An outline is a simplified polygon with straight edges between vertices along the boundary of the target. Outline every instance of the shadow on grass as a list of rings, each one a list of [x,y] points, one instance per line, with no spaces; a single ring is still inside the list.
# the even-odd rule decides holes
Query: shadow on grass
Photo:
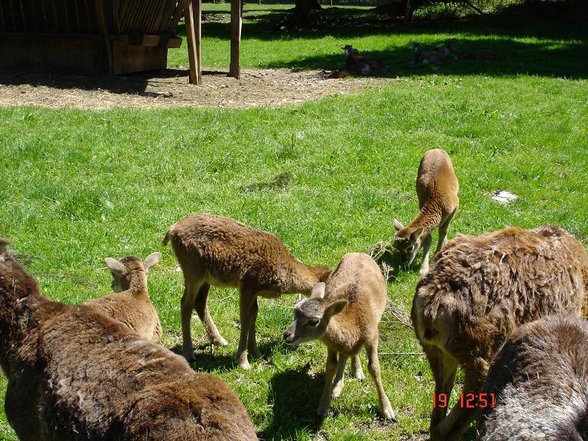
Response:
[[[317,11],[312,11],[307,24],[303,26],[288,26],[288,19],[291,15],[291,10],[258,11],[254,9],[245,8],[242,37],[265,40],[292,39],[314,39],[329,36],[337,38],[353,38],[376,35],[427,33],[467,32],[472,35],[484,35],[489,34],[509,38],[520,38],[533,37],[543,39],[586,39],[588,34],[585,23],[588,18],[588,2],[581,0],[564,2],[550,2],[513,5],[495,13],[483,15],[474,14],[465,18],[447,17],[423,17],[410,22],[396,16],[380,12],[379,8],[325,7]],[[218,38],[230,38],[229,12],[203,11],[203,35]],[[178,27],[178,33],[185,36],[185,27],[181,22]],[[225,15],[225,21],[217,19]],[[206,17],[215,17],[209,21]]]
[[[393,282],[397,277],[401,270],[406,270],[403,267],[400,255],[392,246],[388,241],[379,240],[376,244],[372,245],[368,251],[368,253],[376,262],[380,267],[388,283]]]
[[[416,75],[477,75],[502,76],[531,75],[577,79],[588,79],[588,30],[583,19],[587,16],[588,2],[570,1],[529,6],[519,5],[504,9],[500,14],[474,16],[464,19],[424,19],[410,23],[366,8],[327,8],[313,12],[309,26],[302,28],[283,25],[289,13],[286,9],[270,12],[246,11],[242,34],[244,41],[242,51],[248,50],[248,40],[275,41],[283,40],[318,39],[328,36],[335,39],[328,54],[303,56],[299,58],[264,64],[263,68],[283,68],[297,70],[336,70],[344,67],[344,57],[340,46],[360,37],[379,35],[392,41],[385,50],[365,52],[368,56],[378,58],[387,68],[377,75],[385,78],[408,77]],[[157,98],[157,93],[146,92],[149,78],[162,78],[187,75],[185,70],[166,69],[161,71],[136,74],[118,77],[105,75],[100,76],[62,75],[47,73],[10,72],[0,71],[0,84],[18,85],[23,84],[42,85],[64,89],[77,88],[88,90],[104,89],[117,93],[128,93]],[[444,66],[414,66],[410,41],[423,41],[425,51],[445,42],[448,36],[457,36],[460,41],[458,51],[488,50],[499,54],[501,59],[494,61],[460,60],[450,58]],[[218,20],[218,16],[229,15],[213,11],[202,14],[211,19],[203,22],[203,37],[230,40],[230,25]],[[178,35],[185,37],[185,25],[179,24]],[[544,41],[530,43],[525,40],[531,36]],[[403,42],[393,46],[392,39]]]
[[[38,86],[45,86],[63,89],[75,89],[93,90],[102,89],[117,93],[126,94],[124,93],[136,94],[147,97],[158,98],[158,93],[146,92],[149,79],[156,78],[164,78],[187,77],[187,71],[176,69],[166,69],[164,70],[147,72],[125,75],[126,76],[103,75],[82,75],[62,73],[46,72],[24,72],[17,70],[0,70],[0,84],[11,85],[21,85],[26,84]]]
[[[194,351],[195,361],[189,364],[197,371],[210,372],[219,369],[230,369],[237,368],[237,364],[235,359],[234,354],[230,355],[215,353],[217,350],[215,346],[209,343],[195,346]],[[283,344],[281,340],[275,339],[258,344],[258,348],[262,355],[262,360],[269,360],[278,346],[281,351],[290,351],[295,349]],[[179,344],[169,349],[178,355],[182,355],[182,346]],[[253,363],[260,360],[249,355],[249,361]],[[236,352],[236,345],[234,349]]]
[[[267,430],[261,434],[265,440],[281,439],[295,439],[300,431],[315,433],[319,430],[322,424],[322,419],[315,414],[324,383],[324,377],[314,378],[309,375],[310,365],[306,365],[302,370],[287,370],[277,374],[272,378],[270,387],[269,400],[273,406],[273,419]]]
[[[579,53],[586,52],[585,45],[581,42],[529,44],[523,42],[511,40],[479,39],[473,40],[461,39],[457,53],[484,50],[499,54],[500,60],[491,61],[456,59],[449,57],[443,66],[414,66],[412,49],[408,46],[390,46],[387,50],[366,52],[367,56],[379,59],[385,66],[384,71],[374,76],[393,78],[420,75],[470,75],[513,76],[521,74],[551,77],[565,77],[573,79],[588,79],[588,57],[578,57]],[[344,57],[335,46],[333,55],[304,57],[286,62],[267,63],[266,68],[287,68],[295,70],[325,69],[330,70],[344,68]],[[431,50],[447,41],[444,37],[427,44],[426,50]]]
[[[568,2],[564,4],[535,5],[531,6],[518,5],[505,9],[499,14],[471,17],[464,19],[424,19],[410,23],[371,10],[348,8],[327,8],[313,12],[309,26],[304,28],[283,26],[289,12],[281,11],[256,15],[255,11],[248,12],[243,27],[243,38],[268,41],[279,40],[318,39],[325,37],[334,37],[337,41],[333,43],[332,53],[327,55],[301,57],[297,59],[264,64],[265,68],[284,68],[298,70],[331,70],[344,68],[344,57],[340,47],[349,40],[380,34],[383,38],[405,36],[405,40],[425,41],[426,51],[446,42],[448,35],[460,37],[458,52],[485,50],[497,53],[502,59],[494,61],[459,60],[450,58],[445,65],[436,67],[415,67],[412,62],[413,54],[408,42],[400,46],[389,46],[386,50],[367,52],[367,56],[379,58],[388,68],[378,76],[391,78],[430,74],[510,76],[524,74],[579,79],[588,77],[588,54],[586,48],[588,31],[580,17],[586,16],[587,6],[580,2]],[[203,35],[225,39],[230,37],[228,23],[217,22],[203,23]],[[547,40],[540,43],[528,43],[523,40],[530,37]],[[183,35],[184,27],[180,24],[178,32]]]
[[[225,369],[236,368],[237,364],[233,356],[216,354],[214,346],[210,344],[206,344],[195,347],[194,356],[196,361],[190,363],[191,367],[197,371],[210,372],[219,369]],[[182,346],[179,344],[169,349],[173,352],[179,355],[182,355]]]

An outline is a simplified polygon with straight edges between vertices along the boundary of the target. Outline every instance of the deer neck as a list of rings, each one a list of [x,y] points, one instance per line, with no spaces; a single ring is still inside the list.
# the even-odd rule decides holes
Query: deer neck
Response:
[[[145,271],[141,270],[135,270],[130,273],[129,287],[127,291],[134,296],[139,296],[146,295],[147,289],[147,276]]]
[[[409,234],[417,230],[422,228],[423,231],[422,234],[427,235],[441,223],[442,218],[442,214],[441,210],[432,205],[426,205],[421,208],[419,212],[415,218],[406,229],[407,229]]]
[[[314,286],[319,280],[322,270],[317,267],[309,266],[295,259],[294,263],[291,267],[287,279],[287,288],[286,292],[309,294]]]

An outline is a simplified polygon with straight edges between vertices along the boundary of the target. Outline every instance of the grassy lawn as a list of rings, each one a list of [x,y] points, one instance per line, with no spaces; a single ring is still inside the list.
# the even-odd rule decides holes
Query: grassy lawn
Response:
[[[390,66],[388,85],[354,96],[334,97],[297,106],[240,110],[196,109],[82,111],[16,107],[0,108],[0,201],[3,210],[0,235],[9,237],[29,270],[39,279],[44,293],[52,299],[74,304],[109,292],[110,278],[102,258],[163,252],[163,262],[149,273],[150,292],[164,326],[164,345],[178,351],[181,342],[179,312],[182,281],[170,248],[159,245],[168,226],[192,212],[205,211],[225,215],[278,234],[300,260],[336,265],[343,253],[367,250],[379,240],[391,240],[394,216],[407,224],[418,210],[414,182],[420,156],[428,149],[442,147],[450,153],[460,182],[461,207],[450,229],[450,238],[457,233],[477,234],[511,225],[531,228],[547,223],[562,225],[588,245],[588,196],[586,178],[588,167],[588,64],[586,54],[587,31],[575,25],[551,25],[543,18],[515,28],[507,17],[501,26],[484,17],[477,22],[447,21],[435,24],[388,24],[378,27],[330,26],[308,31],[282,31],[262,27],[273,11],[250,4],[246,8],[242,61],[244,67],[335,68],[342,64],[339,46],[348,43],[383,58]],[[291,320],[295,296],[260,301],[258,339],[264,360],[253,360],[251,372],[236,370],[232,358],[238,342],[238,298],[235,290],[212,289],[209,304],[217,325],[230,344],[225,348],[209,347],[202,325],[195,319],[192,329],[198,356],[193,368],[209,372],[225,380],[241,398],[265,440],[401,440],[427,431],[433,379],[412,331],[386,313],[381,326],[381,358],[383,382],[400,423],[391,426],[379,419],[377,396],[371,378],[362,383],[350,379],[328,418],[321,422],[313,416],[322,388],[326,350],[319,342],[294,349],[284,346],[281,335]],[[453,62],[442,68],[417,69],[411,66],[410,40],[432,45],[450,37],[462,38],[464,45],[489,47],[505,56],[499,63]],[[204,66],[228,66],[227,24],[212,22],[204,24]],[[408,315],[418,271],[401,272],[387,287],[391,304]],[[518,194],[519,200],[504,206],[489,198],[496,189]],[[184,47],[170,53],[170,67],[188,65]],[[4,415],[0,413],[0,439],[17,440]],[[223,13],[225,6],[210,5],[209,13]],[[2,396],[7,384],[2,378],[0,386]]]

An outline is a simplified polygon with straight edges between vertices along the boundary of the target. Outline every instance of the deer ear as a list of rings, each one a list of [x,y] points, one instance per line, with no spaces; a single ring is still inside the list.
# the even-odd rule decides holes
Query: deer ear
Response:
[[[313,288],[311,292],[311,298],[315,298],[320,299],[324,298],[325,294],[325,290],[326,286],[324,282],[318,282]]]
[[[159,252],[155,252],[151,254],[144,260],[144,265],[145,271],[147,271],[151,268],[159,263],[161,259],[161,255]]]
[[[394,228],[398,231],[399,231],[405,228],[403,226],[397,219],[394,219],[393,222]]]
[[[111,271],[112,272],[117,275],[122,275],[126,270],[125,266],[122,263],[115,259],[108,257],[104,259],[106,265]]]
[[[347,306],[348,302],[348,301],[344,299],[342,300],[338,300],[331,304],[326,308],[324,316],[331,317],[339,313]]]
[[[417,240],[421,235],[423,231],[423,228],[419,228],[412,233],[410,237],[411,239],[411,241],[416,242]]]

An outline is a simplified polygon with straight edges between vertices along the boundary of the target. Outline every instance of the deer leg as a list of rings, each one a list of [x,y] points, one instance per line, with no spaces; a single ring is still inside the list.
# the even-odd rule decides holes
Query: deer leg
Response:
[[[439,402],[441,398],[449,400],[454,383],[457,366],[457,362],[453,357],[434,346],[427,344],[422,344],[423,348],[429,362],[435,382],[435,386],[434,393],[436,398],[435,403]],[[444,438],[441,434],[437,432],[437,427],[441,427],[439,424],[445,421],[447,413],[447,406],[442,406],[436,405],[433,409],[431,414],[430,431],[431,441],[443,440]]]
[[[450,223],[455,213],[455,210],[454,212],[450,214],[447,218],[439,227],[439,233],[437,247],[435,253],[435,255],[439,253],[447,241],[447,234],[449,226]]]
[[[375,383],[379,399],[380,407],[385,418],[396,423],[396,419],[392,407],[383,387],[381,377],[378,353],[378,339],[377,335],[374,341],[365,344],[368,361],[368,370]]]
[[[209,340],[214,344],[220,346],[227,346],[227,341],[222,336],[218,330],[210,314],[207,306],[207,302],[210,286],[208,283],[204,283],[200,288],[197,293],[195,301],[195,308],[200,319],[204,324]]]
[[[339,355],[337,371],[334,381],[332,391],[332,398],[336,398],[340,396],[344,385],[344,373],[347,360],[348,356],[340,354]]]
[[[459,441],[469,424],[476,415],[478,411],[475,406],[475,402],[467,400],[468,394],[475,398],[480,391],[487,375],[488,365],[483,359],[476,359],[475,361],[464,368],[464,384],[462,392],[464,399],[454,405],[449,414],[434,429],[431,433],[431,439],[433,439],[433,434],[437,437],[434,439],[442,439],[448,441]]]
[[[181,322],[182,328],[183,354],[187,361],[194,361],[194,353],[191,335],[191,322],[192,310],[194,309],[195,299],[195,294],[197,291],[197,283],[193,280],[187,279],[184,283],[184,292],[181,301]]]
[[[352,359],[352,375],[359,381],[363,381],[365,378],[365,376],[362,369],[360,360],[359,355],[355,355]]]
[[[250,367],[247,356],[248,339],[252,325],[255,328],[255,323],[252,323],[253,313],[253,306],[256,300],[256,294],[250,290],[240,289],[240,297],[239,301],[240,307],[240,337],[238,349],[236,355],[236,359],[239,367],[246,370],[250,370]]]
[[[258,300],[256,295],[253,303],[251,307],[251,319],[248,338],[248,343],[247,348],[249,354],[255,357],[260,357],[262,356],[257,346],[256,339],[256,321],[258,313]]]
[[[429,253],[432,242],[432,238],[430,233],[424,237],[424,238],[422,242],[423,254],[423,258],[422,263],[420,269],[420,274],[423,275],[427,273],[429,269]]]
[[[326,417],[328,413],[332,396],[332,385],[337,369],[337,353],[329,349],[327,357],[325,380],[325,384],[319,405],[316,412],[318,416],[322,417]]]

